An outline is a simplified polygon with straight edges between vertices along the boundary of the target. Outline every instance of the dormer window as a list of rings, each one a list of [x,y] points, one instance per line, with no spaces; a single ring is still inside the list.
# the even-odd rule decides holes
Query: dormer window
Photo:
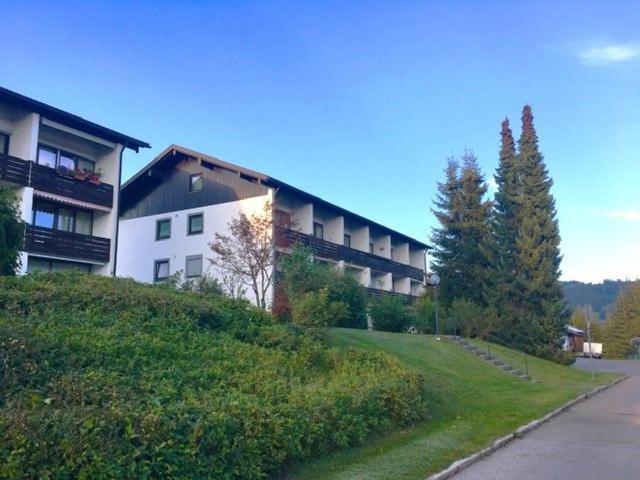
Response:
[[[198,174],[194,174],[190,175],[189,180],[189,192],[194,192],[202,190],[203,186],[203,180],[202,175],[203,174],[199,173]]]

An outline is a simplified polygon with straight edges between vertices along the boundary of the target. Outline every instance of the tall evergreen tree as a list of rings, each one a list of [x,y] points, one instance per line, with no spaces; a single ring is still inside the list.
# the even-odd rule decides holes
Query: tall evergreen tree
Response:
[[[520,230],[520,221],[521,181],[522,175],[516,152],[515,143],[508,118],[501,123],[501,146],[499,154],[499,164],[494,178],[497,188],[492,215],[492,234],[486,250],[490,265],[488,272],[488,280],[484,293],[485,300],[488,305],[494,306],[501,321],[500,328],[508,329],[514,325],[517,314],[512,307],[512,302],[516,291],[515,270],[517,262],[517,240]]]
[[[491,210],[491,202],[485,199],[487,188],[485,180],[479,168],[475,155],[471,152],[465,152],[461,158],[462,166],[450,158],[446,172],[446,180],[438,185],[438,196],[435,202],[437,209],[433,211],[441,226],[434,231],[433,240],[436,247],[434,254],[436,262],[434,269],[441,277],[443,300],[448,303],[457,298],[471,300],[479,305],[483,305],[482,286],[486,280],[487,260],[483,247],[486,243],[490,230],[489,218]]]
[[[518,212],[520,227],[516,241],[517,261],[515,272],[519,294],[514,301],[521,312],[518,319],[519,323],[514,332],[515,339],[524,349],[541,356],[556,357],[560,350],[562,329],[566,320],[562,289],[559,282],[561,257],[559,249],[560,238],[554,198],[551,193],[552,182],[538,147],[538,139],[533,122],[533,114],[529,105],[525,105],[522,114],[522,132],[518,143],[519,147],[518,162],[522,173],[520,198]]]

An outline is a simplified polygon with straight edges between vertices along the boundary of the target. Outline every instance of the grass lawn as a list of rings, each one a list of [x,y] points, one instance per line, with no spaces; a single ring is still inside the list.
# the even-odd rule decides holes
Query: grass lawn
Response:
[[[493,440],[512,431],[519,426],[550,411],[576,396],[616,378],[616,374],[596,374],[592,381],[591,374],[543,360],[529,357],[529,374],[535,383],[525,382],[507,374],[447,340],[438,341],[432,336],[398,334],[333,328],[329,336],[333,343],[343,348],[356,347],[375,350],[381,349],[394,355],[412,369],[425,375],[430,389],[430,420],[413,428],[372,439],[366,444],[327,456],[322,459],[294,466],[289,477],[297,480],[342,479],[423,479],[454,461],[486,446]],[[491,352],[521,368],[521,356],[518,352],[494,345]]]

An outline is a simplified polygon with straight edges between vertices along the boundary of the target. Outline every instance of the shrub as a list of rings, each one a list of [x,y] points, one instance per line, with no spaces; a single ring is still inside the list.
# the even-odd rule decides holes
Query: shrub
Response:
[[[399,296],[393,295],[382,295],[384,296],[372,299],[369,305],[369,313],[374,329],[376,330],[392,332],[405,332],[414,322],[414,316],[413,312],[404,299]]]
[[[293,322],[298,325],[308,327],[327,327],[332,326],[338,323],[343,323],[348,316],[348,308],[345,303],[338,301],[330,301],[328,298],[328,289],[325,287],[318,291],[314,291],[301,294],[296,300],[293,305],[292,316]]]
[[[483,308],[470,300],[462,298],[457,298],[452,301],[447,312],[447,326],[455,332],[464,336],[475,336],[482,330]]]
[[[426,418],[426,390],[422,377],[408,371],[396,358],[358,350],[339,350],[325,346],[294,325],[276,324],[270,315],[244,302],[217,296],[211,297],[128,280],[69,273],[0,278],[0,478],[148,478],[245,479],[275,477],[287,463],[360,442],[371,433],[413,424]]]
[[[412,326],[420,333],[432,334],[435,333],[436,328],[435,321],[435,302],[428,296],[420,296],[415,302],[412,307],[414,313]]]
[[[0,185],[0,275],[13,275],[20,266],[20,261],[19,252],[22,246],[24,230],[24,223],[20,218],[19,202],[14,190]]]
[[[308,303],[307,294],[316,294],[326,289],[326,306],[336,317],[327,324],[342,327],[367,329],[367,323],[366,311],[367,305],[367,298],[366,291],[353,273],[341,271],[314,260],[311,250],[307,247],[300,245],[294,245],[290,254],[282,262],[283,269],[282,282],[284,286],[284,292],[276,290],[277,297],[273,300],[279,316],[286,318],[287,305],[295,312],[297,303]],[[308,323],[315,324],[315,319],[308,319],[302,322],[299,316],[295,321],[300,324]]]
[[[366,291],[362,286],[356,276],[352,273],[333,270],[329,275],[330,283],[327,285],[328,297],[329,302],[336,302],[345,306],[345,314],[336,320],[335,326],[347,328],[367,329],[367,296]]]

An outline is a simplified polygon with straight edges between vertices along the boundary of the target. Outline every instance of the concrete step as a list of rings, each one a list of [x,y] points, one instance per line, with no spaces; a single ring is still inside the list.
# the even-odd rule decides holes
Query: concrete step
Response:
[[[498,366],[502,366],[506,364],[501,360],[497,359],[496,359],[492,361],[493,365]]]

